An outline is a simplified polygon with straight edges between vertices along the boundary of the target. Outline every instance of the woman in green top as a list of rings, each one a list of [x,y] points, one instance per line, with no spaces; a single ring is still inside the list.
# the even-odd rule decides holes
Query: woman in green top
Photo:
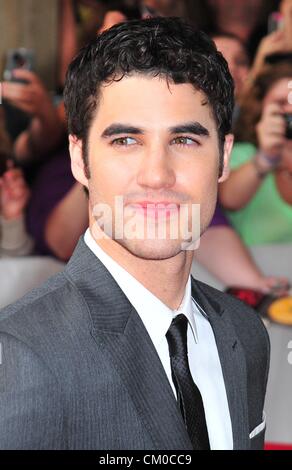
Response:
[[[241,114],[238,120],[235,135],[236,142],[231,159],[231,173],[229,179],[220,186],[219,193],[221,203],[227,210],[227,215],[245,243],[249,245],[292,242],[292,119],[290,123],[290,135],[288,130],[289,112],[292,118],[292,63],[282,63],[271,66],[267,66],[255,81],[241,105]]]

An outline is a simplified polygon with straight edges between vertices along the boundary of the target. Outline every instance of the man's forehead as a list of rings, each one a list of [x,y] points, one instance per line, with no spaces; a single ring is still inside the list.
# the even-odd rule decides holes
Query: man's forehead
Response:
[[[205,94],[189,83],[180,84],[168,83],[166,78],[138,74],[124,77],[119,80],[103,85],[99,98],[92,124],[103,132],[108,127],[116,123],[143,129],[147,132],[155,131],[159,129],[169,131],[170,127],[181,126],[188,122],[198,122],[212,133],[212,128],[217,128],[213,111]]]
[[[124,106],[123,110],[127,111],[131,109],[139,108],[142,105],[144,109],[148,107],[158,108],[162,101],[166,104],[173,102],[182,100],[183,105],[189,107],[192,105],[206,107],[210,107],[209,100],[204,92],[191,83],[175,83],[168,78],[164,77],[139,74],[132,74],[129,76],[124,76],[119,79],[112,80],[107,83],[102,84],[99,90],[98,97],[98,107],[104,106],[110,102],[110,107],[114,106],[115,109]]]

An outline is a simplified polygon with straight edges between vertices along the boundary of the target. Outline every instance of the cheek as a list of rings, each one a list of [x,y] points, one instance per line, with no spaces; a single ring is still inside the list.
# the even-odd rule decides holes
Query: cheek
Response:
[[[131,180],[132,170],[124,159],[120,155],[118,159],[99,151],[95,153],[96,157],[91,159],[90,164],[90,186],[95,193],[99,195],[101,199],[106,200],[113,199],[115,195],[122,195],[126,192]],[[102,155],[99,158],[97,155]]]
[[[178,173],[177,178],[177,184],[184,187],[190,196],[194,199],[199,200],[204,204],[204,199],[208,199],[209,195],[217,192],[218,180],[218,165],[213,162],[202,162],[196,165],[189,165],[187,169]]]

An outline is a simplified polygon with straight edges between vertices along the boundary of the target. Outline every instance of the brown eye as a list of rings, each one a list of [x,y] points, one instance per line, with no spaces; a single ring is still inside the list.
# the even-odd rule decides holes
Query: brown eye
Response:
[[[136,140],[130,137],[120,137],[116,139],[115,139],[111,142],[113,145],[122,146],[127,146],[132,145],[136,143]]]
[[[189,146],[194,144],[197,143],[196,141],[189,137],[181,136],[180,136],[173,139],[173,143],[177,145],[185,146]]]

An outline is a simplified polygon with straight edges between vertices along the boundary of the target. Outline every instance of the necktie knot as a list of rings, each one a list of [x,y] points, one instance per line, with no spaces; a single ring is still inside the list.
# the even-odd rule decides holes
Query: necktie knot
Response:
[[[170,327],[166,335],[168,341],[169,347],[169,352],[171,357],[187,357],[187,331],[188,321],[185,315],[179,314],[173,319]]]

